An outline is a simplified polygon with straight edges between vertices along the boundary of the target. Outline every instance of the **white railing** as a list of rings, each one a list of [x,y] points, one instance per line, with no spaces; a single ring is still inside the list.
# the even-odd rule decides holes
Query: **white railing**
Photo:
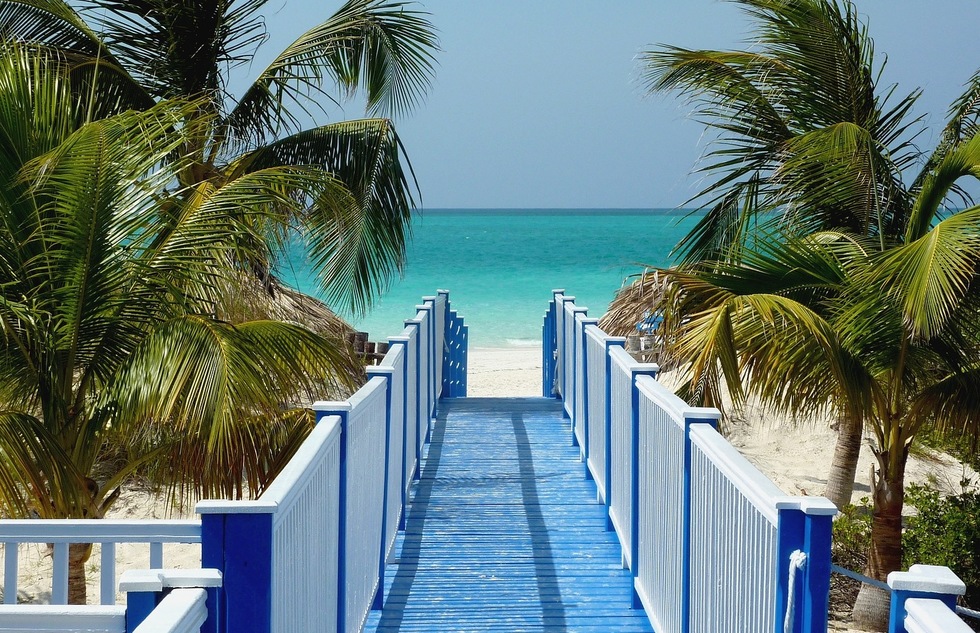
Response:
[[[198,504],[197,511],[206,516],[242,515],[246,519],[257,519],[256,515],[268,515],[268,534],[262,534],[268,541],[257,546],[268,548],[268,569],[271,576],[271,620],[275,630],[302,630],[298,627],[312,627],[323,621],[336,621],[337,602],[321,600],[323,594],[334,595],[337,590],[338,541],[339,467],[341,431],[339,419],[332,418],[320,422],[280,474],[257,501],[206,501]],[[323,565],[309,565],[309,560],[323,561]]]
[[[831,517],[837,509],[824,498],[787,497],[713,430],[720,416],[718,410],[691,408],[657,382],[658,365],[637,363],[615,339],[605,336],[563,292],[556,290],[544,324],[544,347],[558,355],[555,363],[543,363],[543,386],[557,376],[565,411],[572,419],[573,436],[583,442],[588,469],[605,495],[610,522],[622,544],[623,560],[634,576],[634,606],[643,607],[659,633],[772,632],[794,616],[794,633],[825,632],[829,586]]]
[[[24,633],[42,631],[46,633],[123,633],[127,631],[126,606],[62,605],[2,605],[0,609],[0,633]],[[199,633],[207,617],[206,592],[203,588],[173,589],[135,629],[133,633]]]
[[[164,568],[164,543],[201,543],[201,520],[165,520],[27,519],[0,521],[0,540],[3,544],[4,560],[4,604],[16,604],[18,592],[19,546],[23,544],[52,544],[53,550],[51,605],[66,605],[68,600],[69,545],[80,543],[100,543],[100,604],[114,606],[116,598],[116,546],[127,542],[148,545],[148,564],[150,568]]]
[[[389,422],[387,427],[385,444],[387,453],[386,480],[387,489],[385,493],[386,504],[384,522],[385,527],[383,557],[386,561],[394,546],[398,531],[406,491],[403,487],[404,475],[401,473],[405,450],[406,422],[404,407],[405,396],[406,352],[402,345],[390,347],[388,352],[377,367],[369,367],[369,375],[380,376],[387,381],[389,407],[388,408]]]
[[[367,368],[368,382],[345,402],[318,402],[314,404],[318,427],[270,488],[255,502],[202,502],[197,508],[204,518],[203,562],[225,572],[219,633],[319,631],[351,633],[359,632],[371,609],[382,606],[385,565],[394,545],[413,476],[418,472],[420,457],[443,386],[438,383],[445,365],[453,367],[454,381],[465,373],[465,341],[447,340],[444,329],[452,322],[454,336],[466,333],[461,321],[449,308],[448,294],[441,290],[437,297],[426,297],[400,334],[389,339],[389,350],[378,365]],[[278,517],[286,504],[293,508],[291,519]]]
[[[575,359],[574,312],[575,306],[573,297],[564,297],[560,304],[561,308],[559,315],[561,319],[560,331],[563,338],[561,359],[560,363],[563,373],[561,384],[561,394],[565,413],[570,419],[574,418]]]
[[[401,492],[402,508],[407,503],[410,487],[421,457],[421,439],[419,431],[420,411],[417,373],[419,349],[419,335],[416,327],[406,327],[401,335],[389,339],[391,344],[402,349],[403,373],[402,390],[403,396],[402,411],[403,429],[402,464]],[[396,403],[392,408],[398,408]]]
[[[621,543],[626,567],[630,564],[628,557],[631,552],[630,532],[632,496],[631,489],[632,389],[632,376],[630,370],[632,359],[622,349],[614,349],[609,352],[612,362],[612,367],[610,375],[610,397],[612,404],[610,413],[609,436],[610,473],[609,488],[609,518]]]
[[[698,606],[691,609],[691,631],[767,633],[774,630],[774,614],[778,545],[778,503],[785,496],[780,489],[753,466],[709,424],[692,424],[689,429],[691,444],[690,475],[690,581],[691,603]],[[718,578],[724,578],[724,590],[718,591]]]
[[[207,590],[186,592],[183,575],[156,571],[122,580],[129,590],[126,609],[110,607],[3,605],[0,609],[0,631],[33,629],[111,631],[124,630],[126,617],[147,624],[138,631],[190,632],[200,630],[204,617],[210,618],[206,628],[215,633],[336,631],[352,633],[361,629],[370,609],[380,607],[383,595],[385,564],[395,542],[408,493],[443,387],[441,380],[452,381],[452,396],[465,395],[467,328],[449,305],[448,293],[440,290],[437,296],[427,297],[399,335],[389,339],[389,350],[378,366],[367,367],[368,382],[347,401],[315,403],[318,424],[275,480],[256,501],[201,501],[197,507],[201,521],[0,521],[0,542],[6,543],[5,586],[8,601],[16,599],[18,543],[54,543],[54,598],[67,601],[68,543],[103,543],[103,601],[114,600],[115,542],[149,542],[151,567],[163,568],[162,543],[201,543],[201,566],[194,581]],[[157,603],[164,591],[176,596]],[[16,629],[23,620],[31,625]],[[73,628],[60,629],[59,621]]]
[[[120,589],[128,595],[126,606],[96,605],[0,605],[0,633],[25,633],[39,631],[52,633],[199,633],[208,615],[207,605],[208,593],[221,586],[221,574],[215,570],[128,570],[121,576]]]
[[[585,351],[588,368],[588,383],[587,387],[588,397],[587,417],[589,421],[586,446],[586,464],[589,472],[595,481],[599,500],[608,504],[609,496],[607,492],[609,477],[607,470],[610,463],[609,453],[609,430],[607,426],[611,405],[609,377],[611,369],[608,347],[625,343],[625,339],[606,336],[596,325],[587,325],[585,329],[586,335]]]
[[[429,310],[420,310],[415,318],[406,322],[407,325],[415,324],[419,343],[418,367],[417,376],[419,381],[418,386],[418,407],[417,418],[419,426],[417,441],[417,451],[421,458],[421,447],[429,440],[430,422],[434,404],[433,399],[433,388],[431,384],[432,352],[432,337],[430,327]]]
[[[640,394],[638,468],[639,523],[647,528],[639,531],[637,571],[637,593],[657,631],[682,631],[684,626],[683,615],[687,596],[685,539],[679,537],[685,532],[684,507],[685,488],[683,478],[676,475],[685,471],[685,450],[687,429],[694,420],[713,419],[717,417],[717,411],[692,408],[650,376],[638,376],[636,383]],[[717,575],[711,572],[710,579],[717,579]]]
[[[378,547],[383,541],[385,470],[384,466],[386,402],[385,380],[375,377],[350,398],[349,420],[344,429],[346,435],[347,465],[345,502],[340,509],[346,529],[344,566],[341,607],[345,609],[346,632],[353,633],[359,631],[372,606],[379,585],[379,566],[384,564]]]
[[[186,589],[175,589],[166,595],[152,612],[135,628],[134,633],[199,633],[208,615],[206,604],[207,593],[203,588],[188,588]]]
[[[609,513],[610,520],[621,542],[625,567],[632,568],[634,550],[632,536],[633,511],[636,504],[634,484],[634,450],[635,438],[638,428],[638,413],[636,406],[639,402],[634,393],[634,385],[639,376],[655,376],[659,370],[657,365],[636,362],[620,345],[608,349],[610,366],[609,379],[609,391],[612,404],[608,423],[609,435]]]
[[[588,413],[586,409],[588,402],[587,392],[585,383],[588,379],[587,371],[577,371],[574,376],[573,427],[573,436],[575,441],[580,448],[580,453],[584,461],[587,455],[587,429]],[[578,366],[585,368],[587,364],[587,353],[583,344],[586,321],[595,322],[595,320],[587,319],[586,312],[574,312],[573,331],[574,341],[573,350],[577,357],[576,361]]]
[[[81,606],[47,605],[6,605],[0,605],[0,633],[25,633],[42,630],[46,633],[77,633],[82,630],[86,633],[126,633],[126,609],[122,606],[97,606],[93,605]]]
[[[919,598],[907,600],[905,604],[907,613],[904,623],[907,633],[972,633],[973,630],[946,605],[941,600]]]
[[[337,595],[337,581],[339,523],[336,519],[340,506],[340,419],[332,418],[320,422],[259,500],[277,505],[272,521],[272,568],[274,572],[272,587],[273,628],[278,631],[313,630],[320,623],[337,621],[337,601],[322,600],[323,595]]]
[[[433,328],[433,333],[435,337],[434,352],[433,358],[435,374],[433,384],[435,390],[434,397],[436,401],[441,396],[444,382],[443,377],[444,363],[442,362],[445,344],[445,335],[447,324],[447,296],[441,292],[436,296],[431,298],[434,302],[435,308],[433,316],[434,321]]]

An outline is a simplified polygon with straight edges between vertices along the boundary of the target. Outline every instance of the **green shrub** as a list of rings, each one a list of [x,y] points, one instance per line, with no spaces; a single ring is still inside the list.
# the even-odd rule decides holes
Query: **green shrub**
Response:
[[[958,495],[944,496],[930,488],[912,484],[907,487],[906,502],[917,510],[916,515],[907,517],[903,536],[904,568],[916,563],[948,566],[967,584],[966,605],[975,609],[980,607],[980,491],[968,481],[963,481],[964,492]]]

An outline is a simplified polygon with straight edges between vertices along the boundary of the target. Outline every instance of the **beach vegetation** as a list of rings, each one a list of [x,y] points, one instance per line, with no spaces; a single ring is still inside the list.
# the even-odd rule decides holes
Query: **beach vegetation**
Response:
[[[643,57],[645,80],[652,91],[677,90],[692,100],[697,116],[720,135],[703,168],[709,183],[696,199],[707,203],[709,211],[679,247],[684,258],[677,268],[659,270],[667,360],[687,378],[680,394],[698,404],[721,406],[724,393],[738,405],[753,396],[775,412],[804,416],[831,412],[860,443],[861,427],[870,431],[876,464],[871,497],[873,504],[867,573],[879,580],[900,567],[905,463],[917,433],[934,428],[966,435],[977,434],[980,344],[977,264],[980,260],[980,208],[974,206],[960,180],[980,178],[980,73],[973,76],[951,110],[939,144],[928,154],[914,144],[917,120],[911,113],[918,91],[899,96],[896,88],[881,89],[868,29],[851,2],[824,0],[740,0],[758,26],[755,48],[748,51],[696,51],[663,46]],[[605,323],[623,327],[652,306],[642,280],[618,297]],[[887,598],[868,584],[862,588],[854,614],[860,625],[875,629],[887,618]]]
[[[275,265],[298,230],[306,237],[325,295],[355,311],[364,309],[403,263],[409,218],[414,205],[412,173],[389,115],[407,111],[422,95],[430,77],[435,43],[428,20],[397,2],[351,0],[277,56],[238,100],[229,96],[226,71],[248,63],[264,37],[261,0],[209,3],[173,1],[65,3],[59,0],[0,2],[0,26],[5,42],[0,52],[0,303],[0,512],[9,517],[102,518],[134,471],[153,471],[168,482],[174,495],[237,498],[259,495],[299,445],[313,424],[309,401],[351,392],[363,374],[332,321],[324,331],[313,331],[264,301],[283,289],[274,280]],[[342,98],[362,94],[370,117],[311,126],[334,82]],[[70,548],[70,602],[85,601],[84,564],[91,546]]]
[[[0,0],[0,29],[5,39],[49,47],[72,59],[85,59],[100,70],[92,91],[99,102],[142,111],[165,99],[194,99],[201,107],[186,114],[186,128],[195,132],[175,154],[190,161],[176,176],[187,188],[206,181],[214,191],[244,175],[277,166],[314,167],[349,191],[343,204],[308,198],[306,207],[284,206],[260,228],[271,246],[266,257],[245,262],[271,293],[275,290],[274,265],[283,258],[288,236],[299,235],[306,243],[322,294],[330,304],[360,314],[403,267],[412,211],[415,207],[414,180],[407,157],[390,117],[410,111],[426,92],[434,70],[435,35],[425,15],[398,0],[348,0],[332,15],[312,26],[273,58],[238,95],[231,94],[231,72],[246,72],[268,38],[262,14],[268,0],[142,0],[138,2],[115,0]],[[368,117],[327,123],[329,107],[357,96]]]
[[[653,50],[643,56],[644,82],[651,92],[678,91],[692,102],[700,121],[720,136],[720,141],[708,154],[700,170],[707,182],[691,201],[708,209],[694,228],[676,247],[682,262],[737,260],[758,233],[776,234],[784,230],[798,235],[823,230],[842,230],[883,240],[895,238],[909,201],[902,182],[902,172],[916,161],[914,119],[910,114],[920,91],[900,94],[896,88],[879,89],[879,80],[885,64],[876,62],[873,40],[852,3],[814,2],[785,3],[762,1],[741,3],[758,26],[758,46],[746,51],[688,50],[671,46]],[[862,420],[839,405],[836,415],[838,441],[824,494],[841,507],[850,502],[862,438]]]
[[[906,566],[919,563],[946,566],[953,570],[966,586],[966,593],[963,598],[964,605],[975,610],[980,606],[980,493],[975,482],[964,479],[961,493],[954,495],[944,495],[926,486],[909,485],[905,502],[916,509],[906,520],[906,527],[903,537],[904,554]]]

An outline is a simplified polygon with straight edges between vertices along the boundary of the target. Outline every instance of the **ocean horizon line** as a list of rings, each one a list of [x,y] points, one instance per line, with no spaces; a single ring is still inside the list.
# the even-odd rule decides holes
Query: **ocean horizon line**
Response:
[[[704,209],[686,208],[661,208],[573,207],[569,208],[557,207],[432,207],[419,209],[420,215],[497,215],[501,216],[514,215],[537,215],[541,216],[556,215],[581,215],[585,216],[594,215],[621,216],[639,215],[644,216],[687,216],[693,214],[704,214]]]

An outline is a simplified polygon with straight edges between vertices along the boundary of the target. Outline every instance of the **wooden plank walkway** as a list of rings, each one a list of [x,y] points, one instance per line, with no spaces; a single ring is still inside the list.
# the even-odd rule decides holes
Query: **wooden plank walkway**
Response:
[[[419,482],[414,487],[404,534],[399,534],[394,559],[387,569],[384,610],[372,612],[365,630],[372,633],[505,631],[510,632],[653,632],[643,611],[631,609],[631,578],[621,565],[621,550],[614,534],[606,530],[604,506],[597,502],[594,483],[587,480],[558,401],[544,398],[467,398],[442,401]]]

